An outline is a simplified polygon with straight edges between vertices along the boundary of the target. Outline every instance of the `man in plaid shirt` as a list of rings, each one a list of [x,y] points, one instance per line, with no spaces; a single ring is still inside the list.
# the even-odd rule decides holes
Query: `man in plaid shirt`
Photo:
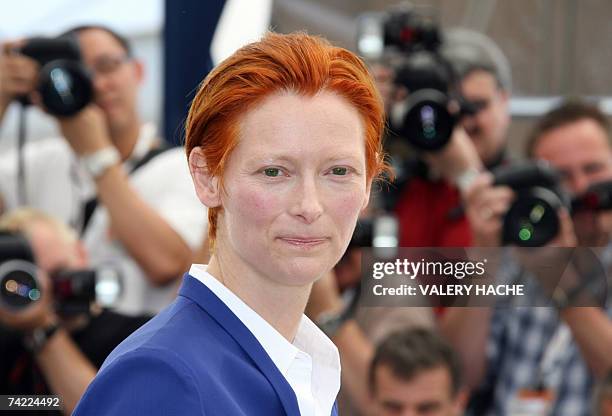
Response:
[[[591,400],[594,381],[593,374],[581,352],[578,343],[571,338],[571,327],[565,323],[555,308],[549,307],[516,307],[511,309],[497,308],[493,313],[487,348],[487,374],[484,382],[475,395],[472,402],[474,415],[507,415],[519,391],[523,389],[545,388],[555,388],[555,397],[552,415],[591,416]],[[592,342],[599,342],[611,349],[610,343],[605,344],[596,333],[591,333]],[[559,348],[551,359],[545,360],[546,354],[550,356],[555,340]],[[612,316],[608,302],[608,319]],[[571,308],[585,310],[594,308]]]
[[[473,415],[511,415],[525,398],[527,393],[549,405],[553,415],[586,416],[591,414],[592,388],[596,379],[603,376],[612,369],[612,298],[606,286],[599,293],[604,295],[605,307],[575,307],[531,307],[523,306],[488,308],[457,308],[449,311],[442,324],[442,331],[460,354],[464,363],[467,383],[474,393],[472,403]],[[546,160],[560,171],[564,187],[574,195],[581,195],[591,184],[612,179],[612,150],[607,119],[596,107],[580,102],[567,102],[547,114],[538,122],[528,143],[528,153],[531,158]],[[503,217],[514,197],[513,191],[504,187],[492,187],[492,177],[483,174],[474,181],[465,194],[466,211],[475,237],[475,246],[499,246]],[[612,232],[612,213],[606,212],[571,217],[565,210],[559,213],[561,224],[561,234],[550,246],[603,246],[610,245],[609,237]],[[541,298],[530,304],[544,305],[544,293],[529,289],[528,293]],[[603,251],[604,263],[612,250],[611,245]],[[517,269],[503,271],[516,276],[522,273]],[[612,266],[612,262],[607,262],[607,270]]]

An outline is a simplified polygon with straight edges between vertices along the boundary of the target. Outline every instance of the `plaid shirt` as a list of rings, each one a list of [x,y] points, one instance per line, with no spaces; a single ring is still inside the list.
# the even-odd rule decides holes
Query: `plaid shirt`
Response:
[[[475,395],[476,399],[473,415],[487,415],[503,416],[509,414],[511,403],[520,389],[532,389],[538,386],[550,387],[556,393],[551,414],[555,416],[588,416],[592,414],[592,390],[594,382],[593,377],[576,344],[573,340],[566,324],[562,322],[555,307],[513,306],[506,305],[495,309],[493,314],[487,348],[487,373],[483,385]],[[567,336],[560,349],[554,354],[549,352],[548,360],[552,359],[552,363],[544,367],[543,360],[550,346],[552,339],[558,337],[558,331],[567,331]],[[612,317],[612,309],[609,296],[606,308],[608,316]],[[539,291],[532,287],[527,291],[533,294],[542,295]],[[545,304],[541,301],[533,304]]]

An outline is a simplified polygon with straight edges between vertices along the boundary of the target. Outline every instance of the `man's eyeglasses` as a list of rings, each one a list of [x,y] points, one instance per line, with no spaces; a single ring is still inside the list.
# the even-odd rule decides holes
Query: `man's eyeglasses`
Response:
[[[90,69],[94,75],[109,75],[117,71],[121,66],[123,64],[131,60],[131,56],[123,55],[121,56],[104,56],[97,59],[90,68]]]
[[[490,103],[490,99],[477,99],[473,100],[464,100],[462,104],[463,104],[462,109],[465,114],[472,116],[476,115],[479,112],[487,108]]]

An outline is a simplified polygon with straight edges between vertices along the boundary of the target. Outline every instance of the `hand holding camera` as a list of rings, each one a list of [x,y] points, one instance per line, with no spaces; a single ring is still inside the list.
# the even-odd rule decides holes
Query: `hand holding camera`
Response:
[[[474,246],[481,247],[495,247],[501,245],[501,239],[503,224],[503,218],[510,206],[515,196],[511,188],[504,186],[493,186],[494,178],[492,174],[488,172],[483,172],[477,176],[464,192],[464,197],[465,211],[471,227],[474,241]]]
[[[63,117],[58,119],[61,132],[69,144],[76,154],[81,156],[91,154],[113,145],[109,137],[108,128],[102,110],[94,105],[88,105],[78,113],[70,117]]]
[[[31,103],[31,94],[35,92],[37,97],[47,112],[55,116],[62,117],[71,116],[77,113],[93,100],[93,88],[90,74],[82,61],[79,47],[75,38],[68,36],[54,38],[32,38],[18,42],[11,42],[4,45],[0,69],[2,85],[0,89],[3,99],[11,100],[17,98],[22,104],[27,105]]]
[[[7,104],[16,99],[26,106],[33,103],[41,106],[43,110],[58,118],[61,131],[75,152],[79,155],[91,154],[111,145],[102,111],[91,103],[94,95],[91,74],[82,61],[79,45],[72,36],[64,36],[56,38],[32,38],[17,42],[10,42],[4,45],[3,53],[0,59],[0,104]]]
[[[463,128],[459,125],[455,127],[447,145],[439,151],[431,153],[424,153],[422,156],[432,170],[445,178],[450,182],[456,182],[461,175],[482,170],[482,162],[478,155],[475,147]]]
[[[476,178],[464,193],[467,214],[474,236],[474,245],[481,246],[515,245],[522,247],[538,247],[546,245],[575,245],[575,239],[568,211],[570,207],[569,197],[560,187],[557,172],[548,165],[540,163],[525,163],[498,168],[491,174],[483,174]]]
[[[27,330],[43,326],[57,319],[57,316],[66,317],[89,313],[92,303],[96,302],[101,305],[111,305],[120,294],[120,279],[117,271],[111,268],[87,269],[65,269],[47,272],[38,267],[30,244],[22,235],[2,232],[0,236],[0,322],[13,328]]]
[[[34,91],[37,81],[39,69],[38,63],[33,59],[27,56],[14,52],[25,43],[21,41],[16,42],[9,42],[4,44],[0,56],[0,106],[8,106],[9,103],[19,96],[25,96]]]
[[[474,236],[476,246],[498,246],[503,244],[530,247],[552,246],[559,247],[575,247],[579,241],[582,246],[601,246],[607,244],[612,227],[612,181],[596,182],[582,194],[570,197],[560,186],[558,173],[548,165],[537,162],[519,164],[496,169],[492,174],[484,173],[478,176],[464,192],[465,207]]]

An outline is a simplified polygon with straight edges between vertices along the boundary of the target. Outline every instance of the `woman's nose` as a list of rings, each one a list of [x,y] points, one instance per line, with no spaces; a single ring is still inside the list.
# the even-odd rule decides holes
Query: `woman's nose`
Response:
[[[323,212],[323,206],[321,202],[321,196],[315,178],[304,178],[296,190],[295,201],[291,209],[291,214],[301,218],[305,222],[309,224],[317,220]]]

